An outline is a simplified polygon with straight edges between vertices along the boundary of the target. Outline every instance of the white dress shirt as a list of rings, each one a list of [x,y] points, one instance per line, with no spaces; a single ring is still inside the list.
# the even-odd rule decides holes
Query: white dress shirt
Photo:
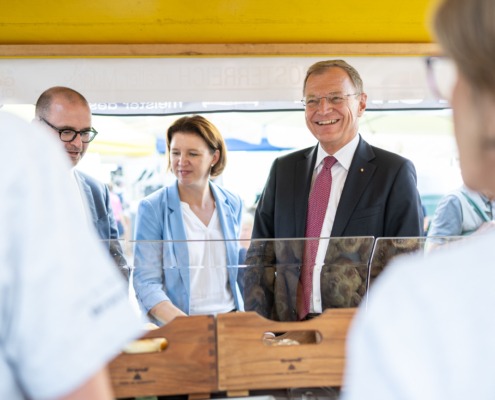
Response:
[[[350,166],[359,142],[359,134],[357,134],[350,142],[340,149],[334,154],[327,154],[318,144],[318,150],[314,173],[312,179],[312,188],[317,175],[323,167],[323,159],[328,156],[334,156],[337,161],[331,168],[332,176],[332,185],[328,204],[320,236],[322,238],[329,238],[331,233],[337,209]],[[315,261],[315,265],[313,273],[313,286],[312,297],[310,307],[310,312],[315,313],[321,313],[322,309],[320,283],[321,272],[328,246],[329,240],[320,240]]]

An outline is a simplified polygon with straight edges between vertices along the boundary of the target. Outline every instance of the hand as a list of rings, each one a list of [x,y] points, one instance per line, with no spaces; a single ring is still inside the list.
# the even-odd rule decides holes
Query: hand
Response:
[[[178,316],[188,316],[170,301],[162,301],[154,306],[149,312],[154,318],[164,325],[171,321]]]

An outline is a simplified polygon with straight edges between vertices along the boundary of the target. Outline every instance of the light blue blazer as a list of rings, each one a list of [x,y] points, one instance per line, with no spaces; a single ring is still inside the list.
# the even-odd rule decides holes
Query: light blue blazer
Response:
[[[136,242],[135,251],[133,283],[139,305],[146,315],[152,307],[163,301],[170,301],[185,313],[189,314],[190,283],[189,276],[189,259],[186,233],[183,221],[177,182],[161,189],[146,197],[140,202],[136,218],[135,238]],[[228,271],[230,287],[233,294],[237,310],[243,310],[243,304],[236,285],[238,257],[240,247],[238,240],[240,232],[242,209],[242,201],[240,197],[211,182],[210,187],[213,194],[226,245]]]

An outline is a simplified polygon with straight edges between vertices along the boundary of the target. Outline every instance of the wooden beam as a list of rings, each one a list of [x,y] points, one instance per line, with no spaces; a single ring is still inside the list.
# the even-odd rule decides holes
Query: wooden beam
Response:
[[[55,57],[68,58],[93,57],[201,57],[286,56],[327,56],[331,55],[348,56],[404,56],[433,55],[439,53],[439,46],[434,43],[307,43],[285,44],[269,43],[267,44],[69,44],[40,44],[0,45],[0,58],[36,58]]]

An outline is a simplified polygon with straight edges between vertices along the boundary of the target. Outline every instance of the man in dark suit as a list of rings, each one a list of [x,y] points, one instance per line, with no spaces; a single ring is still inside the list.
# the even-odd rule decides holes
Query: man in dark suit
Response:
[[[416,186],[416,173],[412,162],[398,155],[369,145],[358,135],[358,121],[365,111],[367,96],[363,90],[363,84],[358,72],[343,60],[329,60],[313,64],[307,72],[303,89],[306,124],[319,143],[315,146],[292,153],[275,159],[256,211],[252,238],[303,238],[307,236],[307,226],[308,200],[316,177],[322,168],[323,159],[328,156],[335,156],[336,162],[331,168],[331,189],[321,230],[317,237],[338,237],[361,236],[388,237],[423,236],[423,218],[420,199]],[[246,310],[255,310],[264,315],[275,319],[290,320],[297,319],[296,306],[276,305],[277,286],[288,286],[280,282],[281,270],[277,274],[255,268],[246,278]],[[320,313],[326,308],[322,301],[319,276],[313,282],[313,293],[310,314]],[[319,243],[316,263],[324,264],[328,241]],[[277,308],[284,308],[283,316]],[[293,261],[301,258],[299,253]]]
[[[85,98],[75,90],[65,87],[52,87],[43,92],[37,101],[35,109],[35,119],[59,136],[62,142],[74,168],[85,154],[90,143],[98,132],[92,128],[92,117],[89,104]],[[125,278],[128,279],[128,267],[118,240],[118,232],[110,202],[110,197],[108,187],[94,178],[73,168],[71,172],[75,188],[79,191],[81,202],[77,206],[83,207],[88,218],[95,227],[104,244],[108,249],[118,268]]]

